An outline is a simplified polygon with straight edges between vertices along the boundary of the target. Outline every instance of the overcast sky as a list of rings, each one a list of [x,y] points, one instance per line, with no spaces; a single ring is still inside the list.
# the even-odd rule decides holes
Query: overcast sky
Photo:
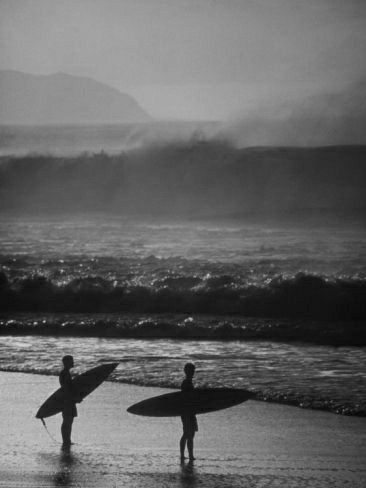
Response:
[[[366,29],[366,0],[14,0],[0,0],[0,69],[11,69],[38,74],[48,74],[61,71],[71,74],[91,77],[134,95],[137,99],[153,116],[187,118],[224,118],[257,105],[261,102],[286,96],[293,97],[315,90],[357,80],[365,75]]]

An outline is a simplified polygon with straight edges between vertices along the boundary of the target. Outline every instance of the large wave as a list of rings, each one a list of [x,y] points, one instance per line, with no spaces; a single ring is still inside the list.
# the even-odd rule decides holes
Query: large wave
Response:
[[[0,206],[3,211],[48,213],[67,212],[93,212],[98,211],[126,215],[163,216],[191,218],[260,215],[270,216],[297,215],[356,215],[364,217],[366,208],[366,193],[363,188],[366,177],[366,147],[282,148],[264,148],[238,149],[225,142],[216,140],[206,141],[192,141],[151,145],[117,155],[99,154],[83,154],[78,157],[34,156],[3,158],[0,167]]]
[[[5,273],[0,273],[0,310],[11,312],[72,312],[85,313],[110,312],[207,314],[220,315],[237,315],[249,317],[259,317],[292,318],[345,321],[365,320],[366,316],[366,281],[362,279],[354,279],[328,278],[300,273],[291,278],[279,276],[262,285],[240,285],[226,275],[203,280],[195,276],[174,279],[170,278],[148,285],[119,284],[115,281],[96,276],[75,278],[65,283],[59,283],[38,275],[10,281]]]

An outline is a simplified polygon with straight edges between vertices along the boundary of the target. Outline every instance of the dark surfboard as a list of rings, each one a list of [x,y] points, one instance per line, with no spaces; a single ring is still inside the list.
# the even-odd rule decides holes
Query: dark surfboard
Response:
[[[76,404],[82,400],[99,386],[111,373],[117,367],[118,363],[110,363],[95,367],[77,376],[72,380],[73,388],[76,396],[75,398]],[[49,417],[61,412],[63,407],[64,395],[62,388],[60,388],[52,394],[42,405],[37,412],[36,417],[41,419]]]
[[[165,394],[147,399],[133,405],[127,409],[128,412],[137,415],[157,417],[181,416],[187,413],[198,414],[203,414],[231,407],[239,404],[254,397],[253,393],[247,390],[242,389],[222,388],[211,388],[207,389],[197,389],[187,392],[177,392]]]

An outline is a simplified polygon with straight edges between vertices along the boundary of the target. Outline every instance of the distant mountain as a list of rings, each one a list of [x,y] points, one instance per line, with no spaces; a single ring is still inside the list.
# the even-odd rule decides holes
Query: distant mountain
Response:
[[[132,97],[109,86],[89,78],[72,76],[64,73],[58,73],[50,75],[35,75],[14,71],[0,71],[0,123],[5,124],[88,124],[111,123],[128,123],[145,122],[153,119],[144,111]]]
[[[242,118],[226,127],[225,131],[229,138],[240,146],[267,145],[282,145],[305,146],[366,144],[366,78],[347,86],[342,90],[331,92],[325,92],[309,97],[279,105],[264,114],[260,113],[247,115],[243,114]]]

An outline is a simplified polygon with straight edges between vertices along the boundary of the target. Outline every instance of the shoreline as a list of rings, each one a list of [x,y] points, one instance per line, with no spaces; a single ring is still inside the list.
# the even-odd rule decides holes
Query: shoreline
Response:
[[[364,388],[366,348],[334,348],[330,346],[314,346],[302,344],[275,343],[270,341],[244,342],[238,341],[227,342],[217,341],[188,341],[159,339],[155,341],[139,339],[87,338],[81,340],[72,337],[40,336],[28,336],[16,337],[11,335],[0,338],[0,371],[51,374],[58,374],[60,367],[60,357],[71,351],[79,359],[74,374],[79,374],[103,362],[121,362],[109,380],[131,385],[178,389],[180,385],[183,365],[187,360],[193,361],[198,369],[196,387],[220,387],[243,388],[255,393],[258,400],[353,416],[366,417],[366,393]]]
[[[287,406],[298,408],[304,410],[309,410],[328,413],[339,416],[362,418],[366,418],[366,413],[362,412],[353,413],[346,410],[344,411],[337,411],[327,406],[319,407],[306,407],[302,405],[300,400],[297,401],[289,399],[282,400],[282,399],[264,397],[263,393],[253,391],[254,395],[253,400],[258,402],[262,402],[271,404]],[[129,386],[139,388],[146,388],[154,390],[158,389],[165,393],[172,391],[176,391],[177,388],[173,388],[169,386],[159,385],[148,385],[113,379],[108,379],[104,381],[110,383],[114,383],[129,387]],[[12,373],[28,375],[32,375],[52,377],[58,377],[57,373],[46,371],[29,371],[13,370],[2,368],[0,368],[0,373]],[[155,396],[152,392],[151,396]]]
[[[366,479],[366,418],[340,416],[313,410],[306,410],[272,403],[249,401],[230,409],[198,416],[199,430],[195,442],[196,460],[193,465],[186,463],[180,466],[178,446],[182,426],[179,418],[151,418],[134,416],[125,412],[128,406],[143,399],[167,391],[154,387],[142,387],[107,381],[78,406],[79,415],[74,424],[73,435],[76,443],[69,454],[60,452],[60,445],[49,438],[42,425],[34,416],[38,407],[58,386],[54,377],[24,373],[0,372],[0,407],[4,413],[0,417],[0,428],[3,440],[0,446],[0,487],[17,487],[80,486],[110,488],[123,484],[132,488],[201,486],[206,488],[254,486],[309,487],[318,486],[323,488],[351,486],[356,488],[364,486]],[[52,436],[59,440],[60,415],[45,420]]]

